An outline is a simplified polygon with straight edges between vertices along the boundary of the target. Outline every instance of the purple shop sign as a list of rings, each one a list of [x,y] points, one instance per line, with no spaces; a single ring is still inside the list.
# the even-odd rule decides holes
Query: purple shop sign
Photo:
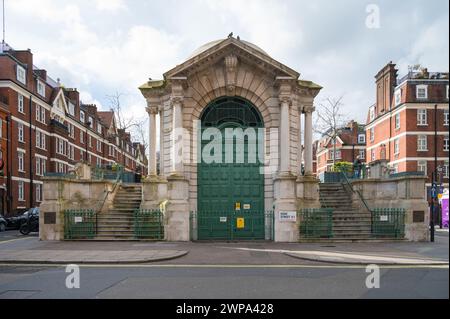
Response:
[[[444,228],[449,228],[449,200],[448,195],[447,197],[442,199],[442,219],[442,223]]]

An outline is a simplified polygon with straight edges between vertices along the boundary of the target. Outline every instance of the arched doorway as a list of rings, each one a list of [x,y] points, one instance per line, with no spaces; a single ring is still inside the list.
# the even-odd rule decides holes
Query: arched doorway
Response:
[[[198,169],[198,239],[202,240],[215,239],[265,239],[264,185],[263,156],[259,156],[264,153],[264,125],[262,117],[257,108],[245,99],[236,97],[224,97],[211,102],[205,109],[201,117],[201,132],[199,141],[200,149]]]

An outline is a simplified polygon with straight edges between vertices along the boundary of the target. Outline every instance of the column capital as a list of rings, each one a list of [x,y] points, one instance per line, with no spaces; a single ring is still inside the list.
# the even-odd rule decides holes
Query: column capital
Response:
[[[150,106],[146,108],[147,113],[150,115],[157,115],[159,112],[159,106]]]
[[[303,105],[303,112],[306,113],[311,113],[315,112],[316,108],[312,105]]]
[[[292,106],[293,102],[293,101],[290,95],[280,95],[279,98],[280,103],[285,103],[289,105],[287,106]]]
[[[176,105],[180,105],[182,106],[184,101],[184,97],[182,96],[172,96],[170,101],[172,106]]]

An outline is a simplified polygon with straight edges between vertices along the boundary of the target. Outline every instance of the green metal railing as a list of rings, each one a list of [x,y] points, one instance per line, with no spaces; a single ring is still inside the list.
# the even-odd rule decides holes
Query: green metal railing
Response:
[[[190,212],[190,236],[191,240],[274,240],[274,216],[273,211],[257,212],[259,211],[230,211],[226,212],[208,211],[203,211],[199,212]],[[242,228],[238,227],[238,219],[243,221]]]
[[[164,240],[164,214],[159,210],[147,210],[142,209],[134,211],[134,234],[137,239],[160,240]]]
[[[404,238],[405,234],[405,209],[401,208],[378,208],[372,210],[372,216],[371,220],[372,228],[372,236],[378,238],[382,237],[395,238],[399,239]]]
[[[97,232],[97,214],[91,209],[84,210],[80,209],[81,210],[66,210],[63,212],[64,216],[64,239],[70,240],[79,239],[92,239],[96,236]]]
[[[333,209],[323,209],[303,209],[296,214],[298,214],[299,230],[300,238],[309,238],[313,239],[328,238],[333,238]]]

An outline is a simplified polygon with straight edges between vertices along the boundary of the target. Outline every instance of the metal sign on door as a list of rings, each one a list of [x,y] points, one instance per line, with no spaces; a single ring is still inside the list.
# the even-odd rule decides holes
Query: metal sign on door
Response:
[[[245,227],[245,219],[243,218],[237,218],[237,229],[244,229]]]

